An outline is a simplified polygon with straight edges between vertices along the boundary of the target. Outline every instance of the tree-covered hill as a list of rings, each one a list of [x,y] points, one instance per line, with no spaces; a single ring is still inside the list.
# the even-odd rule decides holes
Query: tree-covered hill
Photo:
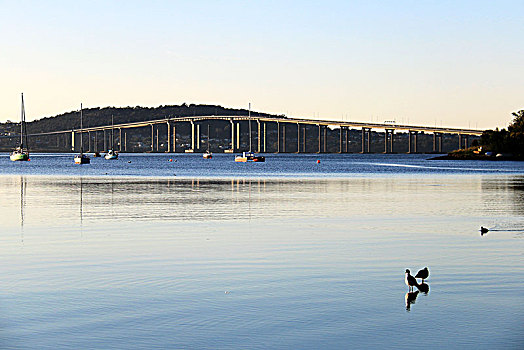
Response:
[[[235,116],[248,114],[248,110],[244,109],[234,109],[213,105],[209,105],[181,104],[183,105],[161,106],[155,108],[141,107],[117,107],[89,108],[83,110],[83,127],[91,127],[111,124],[111,118],[113,115],[115,124],[144,121],[157,119],[183,117],[197,115],[228,115]],[[28,133],[35,133],[62,130],[68,130],[80,127],[79,111],[72,111],[57,116],[44,118],[27,123]],[[271,116],[265,113],[251,112],[252,116]]]

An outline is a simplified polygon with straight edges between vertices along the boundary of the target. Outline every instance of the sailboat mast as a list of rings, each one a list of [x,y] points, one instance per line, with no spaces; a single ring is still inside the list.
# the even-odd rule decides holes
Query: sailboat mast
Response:
[[[208,122],[207,129],[207,150],[208,154],[210,150],[209,144],[210,136],[210,127]]]
[[[249,131],[249,151],[251,154],[252,150],[252,145],[251,128],[251,122],[250,113],[251,103],[249,103],[248,111],[248,115]]]
[[[21,93],[21,123],[20,128],[21,126],[20,133],[20,148],[23,149],[24,147],[24,131],[25,115],[25,111],[24,102],[23,93]]]
[[[112,121],[111,136],[111,149],[114,149],[114,124],[113,113],[111,117]]]
[[[82,104],[81,102],[80,119],[80,153],[83,154],[83,125],[82,118],[83,120],[82,111]]]

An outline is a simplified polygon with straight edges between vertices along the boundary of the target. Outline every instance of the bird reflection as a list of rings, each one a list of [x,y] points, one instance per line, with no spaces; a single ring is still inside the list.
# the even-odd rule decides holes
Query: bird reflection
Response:
[[[419,293],[419,291],[414,291],[416,292],[410,292],[406,293],[405,298],[406,310],[410,312],[411,304],[414,304]]]
[[[419,284],[418,283],[417,288],[418,290],[426,295],[429,293],[429,285],[423,282]]]

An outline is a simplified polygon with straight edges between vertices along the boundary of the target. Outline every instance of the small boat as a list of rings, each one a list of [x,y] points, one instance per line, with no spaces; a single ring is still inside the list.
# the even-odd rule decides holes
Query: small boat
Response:
[[[78,155],[75,155],[74,160],[75,164],[90,164],[90,159],[88,155],[82,153]]]
[[[210,152],[209,143],[209,134],[210,132],[209,125],[208,123],[207,130],[207,148],[206,152],[203,155],[203,159],[212,159],[212,153]]]
[[[29,151],[27,145],[27,135],[25,121],[25,110],[24,105],[23,94],[22,92],[21,119],[21,127],[20,142],[18,148],[14,149],[10,156],[11,161],[26,161],[30,160],[29,155]]]
[[[111,150],[108,150],[104,157],[106,159],[118,159],[118,152],[116,151],[114,151],[110,149]]]
[[[109,149],[105,155],[104,158],[109,160],[112,159],[118,159],[118,152],[113,150],[114,149]],[[111,117],[112,121],[111,134],[111,147],[114,147],[114,123],[113,114]]]
[[[82,134],[83,130],[82,115],[83,108],[82,110],[82,105],[81,103],[80,116],[80,154],[74,156],[74,163],[77,164],[90,164],[90,160],[89,156],[83,153],[83,139]]]
[[[235,158],[235,162],[265,162],[265,157],[263,156],[256,156],[251,152],[243,152],[242,155],[237,155]]]
[[[93,157],[101,157],[101,156],[100,152],[94,152],[93,155]]]
[[[248,152],[244,152],[240,155],[235,156],[235,162],[265,162],[265,157],[263,156],[255,156],[252,150],[251,128],[251,123],[250,112],[251,104],[249,103],[248,115],[249,129],[249,150]]]

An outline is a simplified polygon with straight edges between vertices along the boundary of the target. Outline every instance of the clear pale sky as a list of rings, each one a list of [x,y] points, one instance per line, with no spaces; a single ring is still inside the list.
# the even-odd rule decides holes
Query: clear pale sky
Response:
[[[291,116],[338,120],[373,121],[395,120],[402,123],[479,128],[505,127],[512,119],[511,112],[524,109],[524,1],[197,1],[0,1],[0,121],[20,119],[20,92],[24,93],[28,121],[78,109],[81,102],[87,107],[124,106],[153,106],[187,103],[218,104],[228,107],[246,108],[250,101],[254,110]]]

